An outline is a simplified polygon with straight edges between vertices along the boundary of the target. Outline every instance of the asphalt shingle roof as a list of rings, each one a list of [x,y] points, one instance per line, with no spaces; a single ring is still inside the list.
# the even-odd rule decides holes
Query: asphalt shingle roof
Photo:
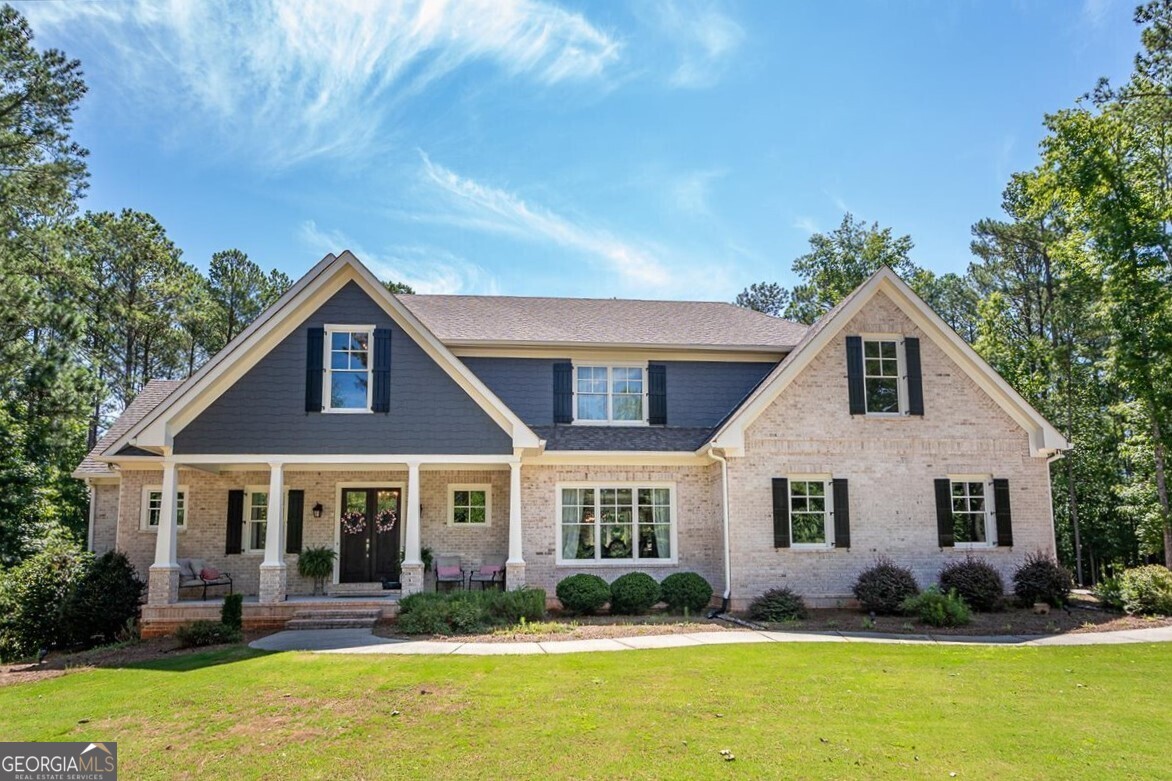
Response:
[[[156,379],[149,381],[132,402],[119,416],[111,427],[97,443],[95,447],[78,466],[74,474],[81,477],[110,475],[111,471],[108,464],[95,460],[95,456],[103,454],[106,449],[156,407],[173,391],[184,382],[180,380],[164,380]]]
[[[587,426],[579,425],[531,426],[538,436],[546,441],[546,451],[654,451],[659,452],[682,451],[693,452],[704,443],[711,432],[712,428]]]
[[[510,342],[548,344],[600,344],[750,348],[755,347],[790,349],[806,334],[806,326],[722,302],[453,295],[399,295],[399,299],[444,343]]]

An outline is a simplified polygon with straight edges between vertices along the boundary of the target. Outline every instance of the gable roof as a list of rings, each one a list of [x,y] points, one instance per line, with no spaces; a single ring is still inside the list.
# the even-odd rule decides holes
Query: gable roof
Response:
[[[339,256],[328,254],[229,344],[137,421],[130,424],[97,455],[110,456],[129,444],[158,451],[170,445],[173,436],[262,358],[309,314],[347,283],[355,282],[398,323],[453,380],[512,437],[514,447],[538,447],[539,439],[484,383],[465,367],[415,315],[398,301],[348,249]]]
[[[1015,390],[905,283],[889,267],[883,267],[834,307],[807,331],[803,338],[717,430],[713,437],[698,452],[712,447],[743,454],[745,430],[840,331],[869,300],[882,291],[1017,423],[1028,433],[1033,454],[1039,457],[1048,456],[1069,448],[1070,444],[1030,403]]]
[[[803,325],[724,302],[456,295],[401,295],[397,297],[448,347],[480,345],[581,345],[619,347],[786,351],[796,345],[808,329]]]
[[[149,381],[122,413],[118,417],[111,427],[82,461],[73,473],[73,477],[79,478],[94,477],[107,477],[115,474],[106,463],[98,461],[95,457],[105,453],[107,448],[124,435],[133,426],[165,400],[170,393],[183,384],[182,380],[153,379]]]

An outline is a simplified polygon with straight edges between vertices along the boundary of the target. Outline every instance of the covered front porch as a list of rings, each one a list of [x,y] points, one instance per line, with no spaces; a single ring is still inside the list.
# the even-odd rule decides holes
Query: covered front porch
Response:
[[[207,600],[200,599],[203,590],[180,588],[190,573],[179,566],[196,560],[203,568],[232,575],[233,589],[246,595],[245,616],[253,613],[257,621],[276,621],[289,610],[271,607],[294,605],[307,599],[337,599],[353,605],[361,598],[389,605],[400,595],[418,592],[426,586],[425,549],[434,557],[454,557],[469,570],[504,560],[507,586],[514,589],[526,583],[521,534],[521,463],[515,456],[260,456],[168,455],[160,462],[122,471],[121,500],[124,510],[141,515],[142,522],[119,547],[149,555],[144,543],[153,542],[144,621],[164,622],[202,618],[191,611],[217,613],[225,588],[209,588]],[[300,551],[324,546],[338,554],[324,591],[330,596],[313,596],[314,582],[297,574]]]

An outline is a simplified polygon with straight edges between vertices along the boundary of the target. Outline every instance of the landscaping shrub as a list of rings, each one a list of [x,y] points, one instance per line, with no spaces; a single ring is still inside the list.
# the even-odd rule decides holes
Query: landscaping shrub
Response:
[[[578,614],[589,614],[595,612],[608,602],[610,598],[610,587],[601,577],[590,574],[574,574],[563,579],[556,585],[556,594],[564,609],[568,612]]]
[[[110,551],[95,559],[70,588],[68,596],[61,607],[60,625],[61,641],[75,647],[88,647],[97,643],[112,643],[125,629],[128,623],[137,617],[145,585],[123,552]]]
[[[242,639],[240,630],[227,626],[221,622],[202,620],[181,627],[175,631],[175,636],[181,647],[186,648],[238,642]]]
[[[235,593],[225,597],[221,612],[221,623],[230,628],[237,630],[242,630],[242,608],[243,594]]]
[[[1127,569],[1120,578],[1120,594],[1123,607],[1128,614],[1140,614],[1172,616],[1172,571],[1160,565],[1150,565]]]
[[[860,573],[853,588],[853,593],[865,609],[874,613],[890,615],[898,613],[904,600],[919,593],[919,588],[914,576],[910,569],[896,565],[890,558],[878,557],[874,564]]]
[[[401,601],[397,628],[407,634],[444,634],[477,632],[496,626],[514,625],[522,621],[540,621],[544,618],[545,592],[539,589],[523,588],[511,591],[462,591],[442,593],[419,593],[410,595]]]
[[[65,639],[61,630],[61,610],[73,587],[85,573],[92,557],[70,541],[51,539],[43,550],[27,558],[15,567],[0,573],[0,658],[6,661],[30,656]]]
[[[971,619],[970,609],[955,589],[945,593],[933,586],[921,593],[905,599],[901,606],[901,612],[916,617],[923,623],[938,627],[952,627],[968,624]]]
[[[1028,555],[1013,577],[1015,595],[1020,604],[1027,606],[1040,602],[1044,602],[1056,607],[1063,605],[1068,598],[1074,584],[1070,572],[1044,553],[1037,552]]]
[[[1004,582],[999,572],[986,562],[975,558],[967,558],[947,563],[941,571],[939,577],[940,590],[945,593],[955,591],[971,609],[981,612],[1000,610],[1004,602]]]
[[[697,573],[690,572],[672,573],[666,577],[660,585],[662,601],[666,603],[669,609],[675,612],[696,612],[703,611],[710,603],[713,593],[712,587],[707,580]]]
[[[1105,607],[1115,610],[1122,611],[1124,606],[1121,577],[1115,576],[1103,576],[1093,588],[1093,593]]]
[[[659,583],[646,573],[634,572],[620,576],[610,586],[610,608],[612,614],[628,614],[633,615],[647,612],[654,605],[660,601],[661,591]]]
[[[782,587],[769,590],[751,602],[749,608],[749,617],[757,621],[780,622],[806,618],[807,611],[803,598],[790,589]]]

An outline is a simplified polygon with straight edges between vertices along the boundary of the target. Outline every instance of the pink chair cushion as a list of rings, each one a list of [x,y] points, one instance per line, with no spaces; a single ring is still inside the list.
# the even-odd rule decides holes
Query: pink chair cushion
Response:
[[[200,571],[200,578],[204,580],[215,580],[221,577],[220,571],[214,568],[206,567]]]
[[[437,567],[437,575],[442,578],[458,577],[462,575],[461,567],[455,566],[449,567]]]
[[[495,575],[499,573],[502,568],[498,565],[482,565],[479,570],[479,574],[484,575]]]

